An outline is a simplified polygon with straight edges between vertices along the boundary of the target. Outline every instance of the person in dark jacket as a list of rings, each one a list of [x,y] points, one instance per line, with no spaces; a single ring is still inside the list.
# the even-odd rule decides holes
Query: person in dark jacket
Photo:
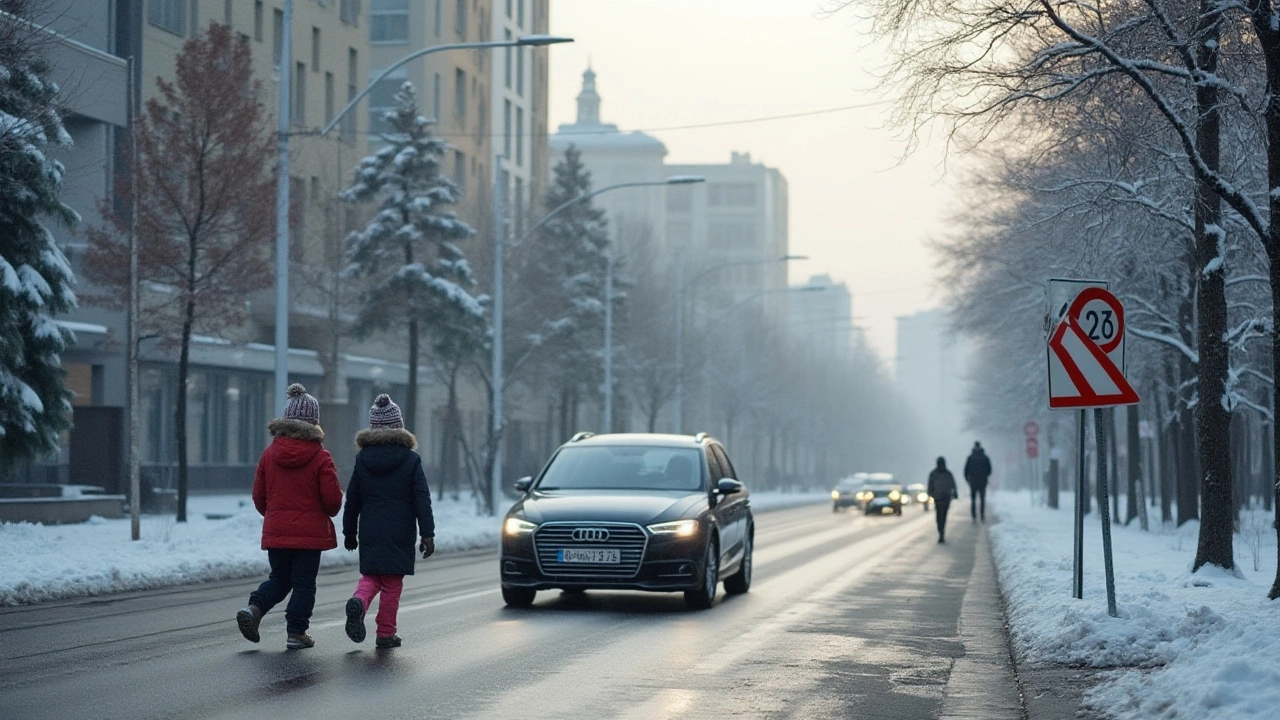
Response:
[[[255,507],[264,518],[261,548],[267,551],[271,570],[269,579],[250,595],[249,604],[237,613],[237,624],[245,638],[255,643],[260,641],[259,626],[263,615],[286,598],[290,598],[286,611],[287,649],[313,648],[315,642],[307,633],[316,595],[316,580],[322,551],[337,547],[335,528],[331,519],[342,507],[342,493],[333,459],[322,445],[324,433],[319,424],[319,404],[301,384],[289,385],[284,415],[267,423],[273,440],[263,453],[257,468],[252,494]]]
[[[958,498],[958,493],[954,477],[946,467],[945,459],[938,456],[935,469],[928,476],[927,493],[934,500],[937,527],[939,536],[938,543],[945,543],[945,532],[946,518],[950,503],[952,499]]]
[[[359,550],[361,576],[353,596],[346,603],[346,633],[354,642],[362,642],[366,635],[364,617],[375,596],[380,596],[376,622],[376,648],[400,647],[396,621],[404,576],[414,574],[415,555],[414,536],[419,536],[418,550],[424,559],[434,553],[434,523],[430,494],[414,435],[404,429],[401,411],[386,393],[377,397],[369,412],[370,427],[357,433],[355,440],[359,450],[347,492],[343,523],[344,545],[348,550]]]
[[[971,492],[971,515],[975,524],[979,521],[985,522],[985,495],[992,468],[990,461],[979,442],[975,441],[973,449],[965,464],[964,475]]]

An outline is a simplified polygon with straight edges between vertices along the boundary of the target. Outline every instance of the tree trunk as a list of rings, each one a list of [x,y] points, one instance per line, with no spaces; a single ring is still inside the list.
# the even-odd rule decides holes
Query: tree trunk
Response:
[[[1172,459],[1170,436],[1177,437],[1177,431],[1173,426],[1165,427],[1163,420],[1166,415],[1164,403],[1165,391],[1162,389],[1156,393],[1156,420],[1154,425],[1156,434],[1156,445],[1159,456],[1159,474],[1156,478],[1159,490],[1162,524],[1174,521],[1172,514],[1175,464]],[[1170,370],[1166,364],[1165,370],[1168,375]]]
[[[1195,222],[1197,301],[1198,401],[1196,405],[1197,443],[1201,477],[1201,518],[1198,547],[1192,570],[1211,564],[1227,569],[1234,568],[1233,551],[1234,513],[1230,449],[1230,414],[1227,397],[1228,349],[1225,340],[1228,319],[1225,292],[1225,229],[1222,224],[1221,200],[1211,184],[1199,178],[1195,186]],[[1197,114],[1196,139],[1197,149],[1209,170],[1216,173],[1220,167],[1220,114],[1218,85],[1202,82],[1196,89]],[[1217,0],[1202,0],[1195,44],[1199,67],[1212,76],[1218,68],[1221,9]]]
[[[175,431],[178,466],[176,521],[187,522],[188,473],[187,416],[187,384],[189,373],[190,346],[194,320],[194,300],[188,299],[185,309],[179,358],[175,415]]]
[[[1126,506],[1126,515],[1124,523],[1127,525],[1139,516],[1140,510],[1138,505],[1140,498],[1139,488],[1142,476],[1142,444],[1140,436],[1139,419],[1139,405],[1131,405],[1126,408],[1127,446],[1128,459],[1127,478],[1128,496]]]
[[[1178,455],[1177,502],[1176,522],[1178,526],[1199,518],[1199,501],[1197,489],[1197,445],[1195,428],[1191,420],[1191,413],[1184,408],[1179,410],[1178,428],[1181,436],[1175,441],[1175,448]]]

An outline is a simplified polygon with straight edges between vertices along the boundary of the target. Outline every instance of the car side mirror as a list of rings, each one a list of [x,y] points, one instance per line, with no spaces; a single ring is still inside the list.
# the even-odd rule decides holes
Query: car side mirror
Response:
[[[724,495],[728,495],[740,492],[744,489],[744,485],[735,479],[731,478],[721,478],[717,484],[717,489],[720,494]]]
[[[531,487],[533,478],[530,475],[519,479],[513,484],[515,491],[522,493],[527,493]]]

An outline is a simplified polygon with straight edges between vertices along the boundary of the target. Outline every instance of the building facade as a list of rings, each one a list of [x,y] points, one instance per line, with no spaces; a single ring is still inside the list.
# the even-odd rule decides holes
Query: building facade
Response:
[[[827,274],[813,275],[805,283],[793,287],[799,291],[791,295],[789,305],[790,320],[788,326],[798,343],[815,357],[839,361],[847,361],[852,359],[857,338],[853,313],[853,298],[846,284],[842,282],[837,283]]]
[[[896,356],[894,360],[894,379],[899,396],[905,400],[918,419],[925,436],[923,445],[937,448],[936,453],[953,461],[965,458],[972,440],[964,435],[963,381],[966,375],[969,355],[966,344],[949,330],[945,310],[935,309],[897,317]]]

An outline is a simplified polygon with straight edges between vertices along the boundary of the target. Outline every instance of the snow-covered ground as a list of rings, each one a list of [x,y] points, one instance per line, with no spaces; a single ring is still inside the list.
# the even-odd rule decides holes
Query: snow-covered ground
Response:
[[[1115,582],[1119,618],[1110,618],[1107,612],[1099,514],[1091,512],[1085,523],[1084,601],[1071,599],[1073,533],[1071,519],[1072,496],[1064,493],[1059,511],[1033,504],[1027,493],[997,493],[994,498],[1000,521],[990,528],[1001,584],[1008,601],[1011,628],[1018,651],[1029,661],[1114,668],[1085,698],[1086,707],[1123,719],[1185,718],[1223,720],[1274,718],[1280,705],[1280,602],[1265,599],[1276,572],[1276,538],[1269,515],[1251,511],[1241,519],[1242,532],[1236,536],[1236,574],[1210,568],[1191,575],[1199,528],[1193,522],[1176,529],[1154,522],[1152,532],[1141,532],[1136,521],[1129,528],[1113,526]]]
[[[143,516],[140,541],[130,541],[130,520],[94,518],[83,524],[49,526],[26,523],[0,523],[0,605],[12,605],[265,574],[268,570],[265,553],[260,548],[262,521],[248,495],[192,496],[188,506],[188,523],[177,524],[172,516]],[[437,552],[452,552],[496,546],[500,522],[493,517],[475,515],[475,504],[469,497],[459,501],[435,498],[434,506]],[[760,492],[751,494],[752,507],[758,512],[830,501],[827,493],[794,493]],[[358,554],[340,548],[323,553],[322,567],[357,563]]]

